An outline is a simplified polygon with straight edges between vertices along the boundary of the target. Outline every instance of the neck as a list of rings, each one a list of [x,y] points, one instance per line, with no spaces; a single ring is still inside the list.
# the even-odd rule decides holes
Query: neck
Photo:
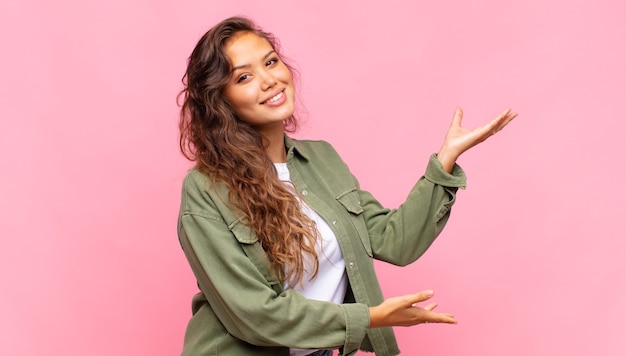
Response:
[[[272,132],[271,134],[266,132],[263,133],[264,138],[267,140],[268,145],[265,151],[268,156],[273,163],[282,163],[286,162],[286,151],[284,141],[284,132],[281,130],[280,132],[276,131]]]

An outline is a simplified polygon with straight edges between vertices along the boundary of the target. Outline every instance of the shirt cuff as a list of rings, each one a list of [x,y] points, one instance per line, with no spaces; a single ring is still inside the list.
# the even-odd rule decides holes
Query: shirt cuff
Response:
[[[460,166],[455,163],[451,173],[444,172],[441,162],[437,158],[437,154],[432,154],[428,163],[425,175],[425,178],[433,183],[443,186],[449,187],[466,188],[466,175]]]
[[[358,350],[364,338],[369,327],[370,321],[369,309],[367,305],[359,303],[346,303],[344,304],[340,304],[341,310],[343,311],[346,322],[346,337],[343,349],[344,354],[348,354],[353,351]]]

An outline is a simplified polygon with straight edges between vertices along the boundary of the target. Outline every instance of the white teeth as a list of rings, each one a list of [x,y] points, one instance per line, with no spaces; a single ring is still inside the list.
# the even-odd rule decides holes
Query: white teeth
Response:
[[[266,103],[271,103],[275,102],[281,98],[282,98],[283,94],[282,90],[281,92],[276,95],[273,97],[267,100],[266,99]]]

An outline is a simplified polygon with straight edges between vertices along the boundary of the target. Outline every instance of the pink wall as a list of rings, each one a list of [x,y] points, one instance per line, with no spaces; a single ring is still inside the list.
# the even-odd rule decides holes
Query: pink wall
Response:
[[[285,51],[300,68],[306,124],[298,136],[331,140],[366,187],[390,207],[399,204],[416,178],[422,173],[429,153],[437,150],[456,104],[465,108],[467,127],[484,123],[509,105],[521,114],[508,129],[460,159],[469,176],[468,189],[461,192],[451,222],[437,243],[420,261],[404,269],[378,264],[386,296],[434,288],[442,311],[454,311],[460,322],[457,326],[433,325],[396,330],[405,355],[623,355],[626,349],[626,296],[624,250],[624,118],[626,63],[624,1],[433,1],[410,5],[398,0],[380,2],[348,1],[302,2],[210,1],[27,1],[0,2],[0,161],[1,233],[0,355],[177,355],[196,285],[177,242],[175,226],[181,179],[189,165],[177,151],[177,94],[186,59],[200,35],[217,21],[232,14],[247,14],[281,38]]]

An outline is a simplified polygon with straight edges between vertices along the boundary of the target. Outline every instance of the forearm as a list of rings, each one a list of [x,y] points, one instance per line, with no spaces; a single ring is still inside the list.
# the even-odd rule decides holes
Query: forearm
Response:
[[[363,193],[363,199],[365,212],[364,217],[367,223],[373,252],[375,258],[399,265],[405,265],[414,261],[426,250],[442,230],[448,219],[451,208],[455,201],[457,188],[465,186],[465,176],[461,168],[455,165],[452,169],[452,174],[445,172],[434,154],[430,159],[425,173],[415,185],[408,196],[406,201],[398,209],[390,210],[381,209],[373,197],[367,193]]]
[[[187,215],[182,218],[181,228],[179,232],[185,253],[201,289],[213,311],[228,332],[235,337],[256,346],[282,346],[302,348],[342,347],[346,349],[357,348],[365,336],[369,320],[367,306],[358,303],[339,305],[328,302],[309,300],[295,291],[285,291],[279,294],[274,290],[249,257],[243,252],[236,239],[224,228],[209,227],[209,223],[205,218]]]

